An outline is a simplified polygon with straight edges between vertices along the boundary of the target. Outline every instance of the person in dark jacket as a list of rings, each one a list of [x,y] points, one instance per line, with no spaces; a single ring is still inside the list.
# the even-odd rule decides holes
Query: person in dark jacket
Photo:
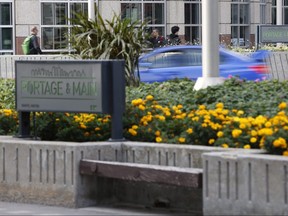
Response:
[[[39,44],[37,34],[38,34],[38,30],[36,26],[35,26],[31,28],[31,34],[32,36],[30,40],[29,47],[29,54],[32,55],[38,54],[42,54],[42,51]]]
[[[180,39],[178,34],[180,29],[178,26],[173,26],[171,29],[171,34],[169,36],[169,44],[172,45],[180,45],[181,43],[181,39]]]
[[[152,34],[151,32],[151,36],[149,40],[151,43],[153,48],[163,47],[162,46],[164,45],[165,38],[162,36],[160,34],[158,29],[153,29]]]

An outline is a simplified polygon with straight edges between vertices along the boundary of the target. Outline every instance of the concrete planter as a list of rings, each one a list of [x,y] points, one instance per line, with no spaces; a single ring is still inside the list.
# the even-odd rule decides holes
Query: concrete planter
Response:
[[[288,215],[288,158],[283,156],[276,156],[265,154],[265,152],[257,150],[253,152],[229,152],[207,153],[203,154],[203,211],[204,215]]]

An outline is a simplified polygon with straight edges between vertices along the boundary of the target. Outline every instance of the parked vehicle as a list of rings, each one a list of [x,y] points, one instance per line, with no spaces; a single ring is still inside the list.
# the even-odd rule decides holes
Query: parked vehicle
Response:
[[[148,53],[142,55],[139,59],[139,73],[141,82],[161,82],[176,78],[187,78],[195,80],[199,77],[202,77],[202,46],[182,45],[179,46],[169,46],[156,49]],[[269,52],[265,50],[260,50],[250,55],[244,55],[219,47],[219,58],[220,62],[219,67],[219,76],[227,78],[232,76],[236,76],[242,79],[251,80],[263,79],[268,78],[269,70],[264,58],[268,57]]]

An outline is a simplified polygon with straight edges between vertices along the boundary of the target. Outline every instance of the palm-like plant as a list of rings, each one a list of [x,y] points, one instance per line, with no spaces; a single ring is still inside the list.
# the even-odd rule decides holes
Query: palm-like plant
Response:
[[[131,22],[131,19],[121,19],[121,16],[117,16],[115,13],[111,20],[105,20],[105,22],[98,11],[95,20],[89,20],[87,16],[83,14],[75,14],[76,18],[72,20],[74,25],[71,31],[70,38],[70,43],[75,50],[77,55],[80,55],[80,58],[85,59],[125,59],[125,72],[126,82],[128,86],[139,86],[139,77],[138,73],[135,73],[138,63],[138,59],[143,49],[147,47],[149,42],[147,40],[149,36],[146,30],[147,28],[147,22],[137,21]]]

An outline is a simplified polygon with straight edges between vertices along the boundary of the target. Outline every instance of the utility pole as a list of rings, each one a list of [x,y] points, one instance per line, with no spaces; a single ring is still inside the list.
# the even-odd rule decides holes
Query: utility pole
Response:
[[[224,83],[224,78],[219,77],[219,30],[218,9],[219,11],[218,2],[220,0],[202,0],[202,77],[198,78],[193,89],[197,90],[205,88],[209,86],[220,84]]]

